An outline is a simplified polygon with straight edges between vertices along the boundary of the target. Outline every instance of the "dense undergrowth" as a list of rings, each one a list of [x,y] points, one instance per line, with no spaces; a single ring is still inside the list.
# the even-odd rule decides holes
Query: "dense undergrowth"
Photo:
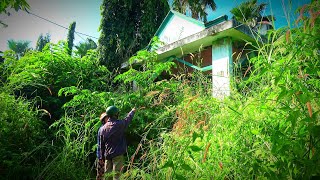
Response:
[[[200,72],[176,76],[172,74],[170,79],[161,79],[163,73],[170,74],[169,68],[175,65],[171,62],[161,63],[155,62],[155,54],[142,50],[130,60],[144,63],[140,71],[131,68],[118,76],[116,72],[109,72],[105,67],[98,65],[96,52],[92,51],[82,58],[68,55],[63,43],[47,45],[43,52],[30,52],[19,60],[15,60],[15,55],[9,51],[5,53],[5,61],[1,64],[0,111],[1,124],[0,139],[0,178],[14,178],[29,179],[95,179],[95,166],[96,133],[100,125],[98,118],[107,106],[115,105],[121,108],[121,118],[134,106],[138,109],[136,115],[127,132],[127,137],[129,144],[125,171],[122,177],[126,179],[309,179],[320,174],[320,142],[319,96],[320,82],[319,46],[320,42],[319,30],[319,2],[315,2],[301,8],[297,28],[286,28],[270,31],[267,37],[268,41],[256,45],[258,55],[250,60],[251,77],[237,85],[238,89],[233,89],[232,95],[222,100],[211,97],[211,80]],[[137,84],[137,89],[132,90],[131,85],[134,80]]]

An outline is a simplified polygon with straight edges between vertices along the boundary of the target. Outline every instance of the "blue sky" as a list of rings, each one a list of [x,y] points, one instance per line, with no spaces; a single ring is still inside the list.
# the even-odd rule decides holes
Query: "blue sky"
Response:
[[[276,28],[278,28],[284,26],[288,26],[288,22],[284,12],[289,15],[289,19],[291,19],[291,20],[295,18],[295,12],[298,7],[300,7],[305,4],[310,3],[310,0],[258,0],[258,2],[263,3],[267,3],[268,5],[265,11],[264,10],[264,15],[268,15],[273,14],[276,18],[275,24]],[[217,6],[217,10],[215,12],[211,12],[209,15],[208,20],[212,20],[216,17],[226,14],[230,19],[232,16],[230,10],[240,4],[240,3],[246,1],[244,0],[215,0]]]
[[[100,23],[100,6],[103,0],[27,0],[31,7],[30,12],[31,12],[45,18],[57,23],[67,28],[72,21],[76,21],[76,31],[93,36],[98,38],[100,33],[98,31]],[[56,42],[67,38],[67,30],[43,20],[31,15],[30,15],[23,11],[15,12],[13,10],[11,16],[0,15],[0,19],[9,25],[9,27],[5,28],[0,27],[0,50],[7,50],[7,39],[22,40],[27,40],[31,41],[31,46],[35,47],[37,39],[41,33],[43,34],[50,33],[52,42]],[[288,25],[284,12],[284,8],[288,13],[291,19],[294,19],[294,10],[298,7],[310,2],[310,0],[259,0],[259,2],[265,2],[269,4],[269,6],[265,11],[266,16],[272,13],[277,17],[276,24],[275,23],[276,28]],[[209,12],[208,20],[212,20],[216,17],[226,14],[231,18],[230,10],[245,0],[215,0],[218,9],[214,12]],[[87,38],[85,35],[75,35],[75,44]]]

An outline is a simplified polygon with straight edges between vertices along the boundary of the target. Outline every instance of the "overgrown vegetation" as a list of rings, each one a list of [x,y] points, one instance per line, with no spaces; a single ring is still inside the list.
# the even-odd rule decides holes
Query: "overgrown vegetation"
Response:
[[[49,44],[50,42],[50,35],[48,32],[46,35],[40,34],[40,36],[39,36],[36,44],[36,48],[34,48],[38,51],[42,51],[42,50],[48,42]]]
[[[99,60],[101,64],[106,65],[110,71],[120,68],[122,63],[126,61],[139,50],[145,48],[162,22],[169,10],[168,2],[165,0],[144,0],[140,1],[114,0],[103,0],[101,7],[101,23],[99,29],[101,33],[98,43]]]
[[[175,64],[171,62],[162,63],[156,62],[156,55],[147,51],[140,51],[129,60],[141,65],[139,71],[132,68],[134,64],[129,64],[129,69],[123,73],[109,72],[106,67],[100,65],[96,51],[90,50],[84,57],[69,56],[66,42],[55,44],[48,43],[42,51],[29,51],[19,61],[13,51],[5,51],[5,60],[0,67],[1,76],[0,97],[0,146],[0,177],[8,179],[23,177],[33,179],[87,179],[95,178],[95,155],[97,130],[101,124],[98,118],[108,105],[117,105],[121,110],[121,118],[134,106],[138,108],[136,115],[127,132],[127,137],[129,144],[125,171],[122,177],[128,179],[309,179],[320,174],[319,142],[320,138],[319,97],[320,83],[319,50],[320,38],[319,34],[320,22],[318,10],[320,6],[318,0],[299,9],[300,15],[296,22],[299,26],[293,29],[284,28],[270,31],[268,35],[268,42],[256,46],[258,56],[250,59],[251,76],[246,80],[242,80],[230,97],[220,100],[211,97],[211,81],[201,71],[191,74],[173,75],[161,78],[170,73],[169,69]],[[131,89],[132,81],[138,83],[135,90]]]

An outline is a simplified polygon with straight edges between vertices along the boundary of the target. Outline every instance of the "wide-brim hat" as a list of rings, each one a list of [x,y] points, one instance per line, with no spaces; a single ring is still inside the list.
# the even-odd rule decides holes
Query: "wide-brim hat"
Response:
[[[103,112],[100,116],[100,121],[104,121],[102,120],[107,116],[106,112]]]

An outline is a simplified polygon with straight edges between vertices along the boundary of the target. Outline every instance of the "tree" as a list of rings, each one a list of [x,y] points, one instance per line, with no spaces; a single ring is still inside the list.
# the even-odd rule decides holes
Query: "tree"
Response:
[[[72,22],[69,27],[68,35],[67,39],[68,53],[70,56],[72,53],[72,49],[74,44],[73,43],[74,39],[74,35],[76,26],[76,22]]]
[[[38,39],[37,41],[36,48],[37,51],[42,51],[42,50],[45,46],[46,44],[50,42],[50,34],[47,33],[44,37],[42,34],[41,34]]]
[[[85,56],[88,50],[94,49],[98,48],[97,47],[96,43],[91,39],[89,38],[84,42],[80,42],[79,45],[77,45],[75,46],[77,50],[76,53],[80,55],[80,57],[81,57]]]
[[[17,41],[16,41],[12,39],[10,39],[7,44],[8,44],[9,49],[13,50],[16,54],[18,59],[19,59],[24,55],[26,51],[30,50],[30,41],[21,40]]]
[[[240,4],[239,6],[232,9],[231,10],[230,12],[233,14],[233,18],[238,21],[242,23],[246,24],[252,27],[253,27],[256,25],[257,19],[261,19],[262,17],[262,11],[266,8],[267,4],[266,3],[262,3],[258,4],[257,0],[250,0]]]
[[[23,10],[28,10],[30,7],[28,3],[27,4],[26,0],[1,0],[0,7],[0,14],[4,13],[8,15],[9,17],[10,13],[7,10],[7,8],[13,8],[16,10],[14,11]],[[6,25],[3,21],[0,20],[0,24],[4,26],[5,27],[7,27],[7,23]]]
[[[99,59],[101,64],[105,64],[110,71],[121,66],[121,63],[128,60],[135,52],[147,46],[150,40],[166,15],[169,10],[169,6],[166,0],[142,0],[138,1],[116,0],[103,0],[101,7],[101,15],[102,17],[99,29],[101,33],[98,43]]]
[[[204,20],[202,21],[207,22],[207,15],[208,15],[206,11],[209,7],[212,11],[216,10],[216,5],[214,1],[215,0],[173,0],[172,7],[173,5],[173,9],[181,13],[186,14],[190,11],[193,19]]]

